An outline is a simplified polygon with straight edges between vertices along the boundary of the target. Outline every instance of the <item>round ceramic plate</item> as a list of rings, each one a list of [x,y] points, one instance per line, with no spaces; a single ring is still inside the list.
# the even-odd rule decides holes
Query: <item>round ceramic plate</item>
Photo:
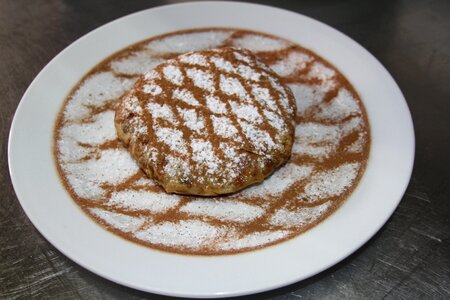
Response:
[[[153,8],[124,17],[99,28],[73,43],[52,60],[34,80],[24,95],[16,112],[10,133],[9,148],[9,167],[15,190],[24,210],[37,229],[60,251],[82,266],[104,277],[121,284],[145,291],[169,295],[195,297],[222,297],[248,294],[272,289],[304,279],[324,270],[348,256],[375,234],[391,215],[401,199],[410,178],[414,155],[414,133],[410,114],[403,96],[393,79],[376,59],[354,41],[328,26],[304,16],[284,10],[252,4],[224,2],[197,2]],[[371,125],[372,145],[367,169],[356,190],[341,208],[319,225],[294,239],[260,250],[240,254],[217,256],[192,256],[173,254],[150,249],[127,241],[103,229],[83,213],[63,188],[55,168],[52,151],[52,136],[55,119],[65,97],[82,76],[105,57],[129,45],[149,37],[172,31],[202,27],[226,27],[241,28],[264,32],[285,38],[312,50],[336,66],[349,80],[359,93],[366,107]]]

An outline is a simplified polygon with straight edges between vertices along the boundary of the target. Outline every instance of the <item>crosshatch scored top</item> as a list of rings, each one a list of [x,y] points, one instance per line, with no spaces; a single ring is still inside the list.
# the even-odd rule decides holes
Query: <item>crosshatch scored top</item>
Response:
[[[295,102],[291,92],[280,83],[277,76],[248,51],[234,48],[222,48],[217,50],[199,51],[183,55],[165,62],[146,74],[124,98],[116,113],[116,124],[127,132],[125,140],[140,164],[149,174],[151,178],[157,179],[168,192],[193,191],[202,195],[234,192],[256,181],[260,181],[288,158],[292,147],[294,130]]]

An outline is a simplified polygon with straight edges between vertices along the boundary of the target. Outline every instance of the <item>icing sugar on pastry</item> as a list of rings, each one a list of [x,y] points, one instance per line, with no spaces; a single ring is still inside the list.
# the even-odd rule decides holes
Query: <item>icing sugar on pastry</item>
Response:
[[[232,48],[222,48],[188,53],[169,60],[154,68],[151,72],[159,74],[153,78],[142,76],[135,86],[123,99],[117,108],[115,121],[120,137],[128,146],[132,155],[137,161],[148,176],[160,183],[166,191],[185,194],[204,195],[215,195],[234,192],[256,182],[260,182],[289,158],[294,136],[294,122],[295,100],[287,87],[282,85],[275,74],[261,68],[262,63],[249,51]],[[180,164],[174,164],[166,159],[171,154],[187,162],[187,169],[180,173],[168,169],[172,167],[177,169],[181,168]],[[230,157],[224,155],[220,144],[234,146],[236,157]],[[138,104],[144,112],[139,116],[140,122],[135,121],[136,113],[129,109],[135,102],[138,97]],[[138,145],[146,144],[157,151],[156,160],[151,160],[146,148]],[[147,132],[133,128],[145,123],[153,130]],[[254,96],[249,90],[261,91],[262,95]],[[283,109],[283,104],[288,106],[289,110]],[[239,53],[240,60],[236,59],[236,53]],[[195,68],[189,65],[198,64]]]

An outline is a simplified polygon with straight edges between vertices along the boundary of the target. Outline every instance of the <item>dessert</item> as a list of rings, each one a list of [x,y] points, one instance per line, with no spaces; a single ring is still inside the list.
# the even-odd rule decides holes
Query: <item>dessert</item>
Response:
[[[55,125],[54,148],[56,166],[64,186],[77,205],[100,226],[126,239],[154,249],[184,254],[217,255],[237,253],[269,246],[297,236],[324,220],[341,206],[357,186],[366,166],[370,149],[370,133],[368,119],[361,99],[349,81],[333,66],[314,52],[281,38],[253,31],[221,28],[202,28],[157,36],[128,47],[101,62],[83,77],[68,96],[62,107]],[[223,47],[246,47],[281,77],[282,83],[289,86],[296,100],[295,133],[291,156],[287,162],[262,182],[248,187],[236,193],[215,197],[199,197],[166,193],[160,185],[146,176],[117,135],[114,123],[115,112],[120,102],[144,72],[168,60],[188,52]]]
[[[277,168],[288,160],[292,148],[294,133],[295,100],[290,90],[280,83],[278,76],[262,63],[248,50],[227,47],[219,49],[191,52],[167,61],[157,66],[138,80],[133,89],[124,96],[116,109],[115,124],[119,137],[127,146],[133,156],[147,175],[156,181],[168,192],[208,196],[235,192],[253,183],[260,182]]]

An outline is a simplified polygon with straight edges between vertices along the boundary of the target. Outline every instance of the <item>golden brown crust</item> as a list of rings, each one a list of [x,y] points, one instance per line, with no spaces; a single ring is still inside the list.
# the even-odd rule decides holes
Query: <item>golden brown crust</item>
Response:
[[[254,183],[261,182],[277,168],[288,160],[293,145],[294,127],[295,101],[290,90],[281,84],[278,77],[267,67],[261,63],[249,51],[232,48],[224,48],[216,50],[208,50],[189,53],[163,63],[139,79],[132,90],[123,97],[116,111],[115,124],[119,138],[128,146],[130,152],[147,175],[161,184],[167,192],[174,193],[209,196],[236,192]]]

